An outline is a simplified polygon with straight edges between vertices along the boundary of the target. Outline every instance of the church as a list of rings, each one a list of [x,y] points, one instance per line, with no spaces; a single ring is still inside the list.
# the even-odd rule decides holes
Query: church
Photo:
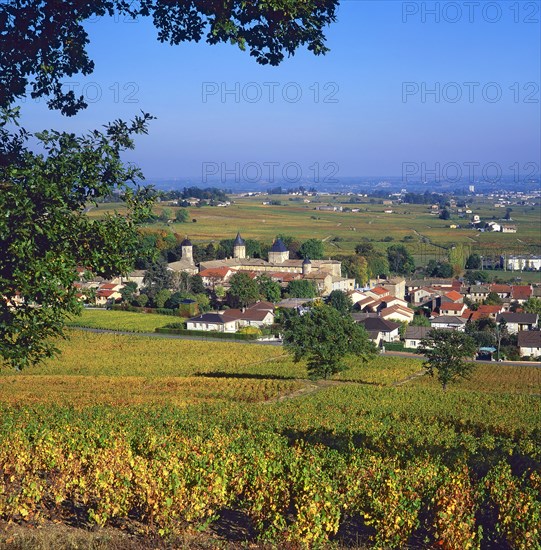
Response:
[[[334,290],[350,291],[354,289],[355,283],[354,279],[345,278],[341,276],[341,262],[333,260],[290,259],[289,250],[281,239],[275,240],[269,252],[267,260],[259,258],[250,258],[246,256],[246,245],[239,232],[234,242],[233,257],[220,260],[203,261],[199,266],[199,272],[203,275],[206,270],[214,270],[225,267],[235,271],[245,271],[257,274],[265,273],[272,279],[282,282],[286,282],[293,279],[303,279],[312,280],[316,285],[320,294],[324,297]],[[186,239],[190,246],[182,246],[183,257],[181,261],[193,258],[190,242]]]

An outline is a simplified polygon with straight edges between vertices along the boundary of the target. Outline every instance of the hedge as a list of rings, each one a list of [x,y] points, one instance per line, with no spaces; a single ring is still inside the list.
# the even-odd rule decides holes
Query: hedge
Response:
[[[124,311],[140,313],[153,314],[157,314],[182,317],[182,315],[178,309],[160,308],[155,308],[134,306],[130,304],[114,304],[110,309],[117,311]]]
[[[234,339],[232,340],[256,340],[261,336],[252,334],[227,333],[212,331],[204,331],[175,328],[168,328],[162,327],[155,329],[155,332],[165,334],[175,334],[189,336],[199,336],[205,338]]]

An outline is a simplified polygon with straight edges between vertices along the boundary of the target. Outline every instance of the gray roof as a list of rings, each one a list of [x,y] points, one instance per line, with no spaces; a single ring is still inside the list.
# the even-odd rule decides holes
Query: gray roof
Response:
[[[529,331],[520,331],[518,334],[518,343],[519,347],[541,347],[541,331],[537,330],[533,330]]]
[[[181,243],[181,246],[193,246],[190,240],[186,237]]]
[[[383,319],[380,317],[369,317],[359,322],[359,324],[363,325],[366,330],[369,331],[391,332],[400,327],[401,325],[397,323]]]
[[[287,248],[283,241],[279,238],[273,243],[273,244],[270,250],[272,252],[287,252]]]
[[[461,317],[455,316],[447,316],[443,315],[435,318],[430,321],[431,324],[456,324],[463,325],[467,323],[467,320]]]
[[[431,329],[433,328],[424,326],[408,326],[405,333],[405,339],[414,339],[419,340],[423,338],[426,338]]]
[[[235,246],[244,246],[245,244],[245,242],[240,235],[240,232],[238,232],[233,244]]]
[[[538,315],[533,313],[504,312],[505,313],[500,313],[497,317],[497,322],[501,322],[503,320],[507,323],[530,324],[537,324],[538,319]]]
[[[189,322],[196,322],[217,323],[222,324],[226,322],[221,314],[215,313],[204,313],[200,315],[186,320]]]
[[[312,263],[311,262],[309,258],[310,257],[306,257],[303,262],[303,265],[307,265]]]

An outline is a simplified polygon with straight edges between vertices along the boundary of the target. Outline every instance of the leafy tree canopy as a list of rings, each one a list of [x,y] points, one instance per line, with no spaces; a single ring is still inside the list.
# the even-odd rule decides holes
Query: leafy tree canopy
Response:
[[[324,247],[322,241],[318,239],[310,239],[301,244],[299,252],[303,258],[308,258],[316,260],[323,258],[324,254]]]
[[[149,211],[148,191],[130,187],[141,175],[137,169],[125,166],[120,159],[121,151],[133,148],[132,135],[146,133],[150,116],[145,114],[128,124],[118,121],[106,126],[104,131],[94,131],[82,136],[56,131],[46,131],[32,135],[24,130],[11,134],[6,128],[7,123],[17,123],[17,110],[0,112],[0,264],[0,357],[17,370],[51,356],[56,349],[49,339],[63,334],[64,315],[78,313],[79,305],[73,284],[77,279],[77,266],[83,266],[104,279],[131,270],[138,243],[136,222]],[[122,190],[129,209],[128,216],[109,215],[103,220],[91,220],[85,213],[87,203],[111,194],[114,189]],[[41,148],[41,153],[30,152],[26,144],[33,138],[37,139]]]
[[[413,272],[415,268],[415,264],[413,258],[405,246],[399,244],[390,246],[387,250],[387,254],[389,265],[391,271],[398,274],[407,275]]]
[[[250,277],[247,273],[237,272],[231,278],[229,282],[230,286],[228,293],[228,297],[230,304],[234,307],[245,307],[256,302],[259,298],[259,288],[257,282]]]
[[[475,366],[469,359],[473,358],[477,350],[474,340],[468,335],[462,332],[442,329],[432,329],[428,334],[427,338],[422,339],[416,353],[423,354],[426,358],[424,365],[430,376],[437,376],[438,380],[442,385],[443,390],[446,390],[448,384],[460,378],[469,378]]]
[[[481,268],[482,267],[481,258],[479,254],[475,253],[470,255],[467,259],[465,267],[467,269],[476,270]]]
[[[286,55],[293,55],[298,47],[305,46],[316,55],[327,53],[323,28],[335,20],[338,0],[270,0],[262,2],[195,0],[191,2],[172,2],[165,0],[141,0],[137,3],[123,0],[64,0],[60,2],[41,0],[14,0],[0,5],[0,107],[7,107],[19,98],[25,97],[27,88],[31,89],[31,97],[49,97],[48,106],[70,116],[87,106],[83,96],[77,98],[73,90],[62,90],[62,80],[75,74],[92,74],[95,65],[87,53],[88,35],[84,27],[84,21],[97,16],[150,17],[157,29],[159,41],[177,45],[182,42],[206,40],[208,44],[230,43],[249,51],[259,64],[278,65]]]
[[[349,314],[352,308],[352,303],[351,299],[345,292],[338,290],[333,290],[330,294],[327,299],[327,304],[335,309],[344,315]]]
[[[271,280],[266,274],[262,274],[257,277],[256,281],[258,285],[260,294],[263,299],[271,302],[275,303],[279,301],[281,297],[281,289],[280,284],[276,282]]]
[[[373,356],[375,349],[364,328],[354,322],[350,316],[344,316],[335,308],[325,305],[321,305],[312,308],[309,312],[303,315],[295,314],[289,317],[284,324],[284,343],[287,350],[292,353],[295,363],[305,358],[309,375],[312,379],[326,378],[347,368],[343,361],[346,356],[352,355],[364,362]]]
[[[318,296],[317,290],[313,282],[308,280],[293,280],[288,283],[287,291],[290,297],[295,298],[314,298]]]

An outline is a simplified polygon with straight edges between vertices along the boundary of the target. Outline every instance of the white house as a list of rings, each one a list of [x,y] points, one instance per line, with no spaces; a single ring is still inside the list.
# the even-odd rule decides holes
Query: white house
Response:
[[[416,349],[418,348],[421,340],[427,336],[432,327],[414,326],[408,326],[405,333],[404,340],[404,348]]]
[[[538,325],[538,315],[533,313],[523,313],[505,312],[499,314],[496,319],[497,323],[505,322],[508,332],[514,334],[523,331],[533,330]]]
[[[381,340],[384,342],[394,342],[399,340],[399,332],[400,324],[377,317],[369,317],[359,322],[370,333],[381,332]]]
[[[464,303],[447,302],[442,302],[440,306],[440,314],[443,316],[456,316],[460,317],[468,307]]]
[[[512,271],[519,271],[528,270],[541,271],[541,256],[515,255],[511,255],[509,256],[501,256],[500,261],[501,264],[504,269]]]
[[[453,315],[443,315],[435,318],[430,321],[431,327],[435,329],[448,329],[460,331],[465,331],[465,325],[467,324],[467,320],[461,317]]]
[[[186,325],[188,330],[213,331],[233,333],[237,331],[237,320],[224,318],[223,314],[219,313],[205,313],[187,320]]]
[[[541,331],[537,330],[530,331],[522,331],[518,333],[518,345],[521,357],[533,357],[537,358],[541,357]]]

